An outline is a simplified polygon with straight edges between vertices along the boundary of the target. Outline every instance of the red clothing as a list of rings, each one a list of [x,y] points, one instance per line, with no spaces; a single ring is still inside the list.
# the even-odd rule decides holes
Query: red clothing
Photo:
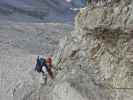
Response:
[[[50,65],[52,65],[52,58],[50,57],[47,58],[47,63]]]
[[[50,57],[47,58],[47,63],[49,67],[48,68],[48,72],[51,78],[54,79],[54,76],[52,70],[51,71],[52,65],[52,58]]]

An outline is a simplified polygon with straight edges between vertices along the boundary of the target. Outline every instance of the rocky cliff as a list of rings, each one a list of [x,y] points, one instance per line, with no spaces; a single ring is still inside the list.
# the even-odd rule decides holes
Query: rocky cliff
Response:
[[[132,38],[133,40],[133,31],[132,27],[133,23],[133,8],[132,1],[122,1],[120,2],[115,4],[111,6],[100,7],[92,9],[86,9],[81,11],[78,15],[76,19],[76,33],[80,33],[79,34],[75,36],[80,40],[81,46],[80,48],[85,48],[87,49],[86,54],[89,62],[94,65],[97,66],[97,77],[98,81],[101,82],[109,83],[111,87],[118,88],[131,88],[133,87],[132,82],[132,74],[133,54],[132,56],[133,43]]]
[[[8,66],[15,63],[16,60],[20,62],[20,65],[16,66],[18,74],[13,75],[19,75],[19,72],[26,72],[20,74],[20,79],[22,80],[12,87],[8,94],[8,95],[12,94],[12,99],[11,96],[7,96],[4,94],[0,95],[4,98],[5,96],[7,100],[129,100],[133,100],[133,56],[133,0],[117,0],[119,2],[114,2],[115,0],[112,0],[108,3],[102,4],[94,6],[89,6],[81,9],[75,19],[75,30],[69,34],[68,34],[61,40],[60,44],[60,48],[57,54],[55,54],[54,60],[54,64],[56,68],[56,79],[53,80],[49,79],[47,85],[41,86],[39,82],[40,76],[32,70],[33,64],[29,63],[32,55],[28,56],[26,52],[26,61],[24,55],[14,53],[16,54],[16,59],[12,59],[9,55],[8,57],[12,62],[9,60],[7,64]],[[7,78],[6,74],[1,74],[3,79]],[[2,80],[2,86],[6,87],[8,85],[3,85],[4,83]],[[4,48],[3,52],[10,53],[10,51],[6,52]],[[6,60],[1,62],[5,65]],[[6,93],[7,90],[0,93]],[[11,27],[7,27],[8,30]],[[21,67],[22,65],[27,67]],[[7,37],[6,35],[3,37]],[[4,56],[5,58],[8,56]],[[7,73],[11,71],[9,70]],[[25,64],[22,63],[25,62]]]
[[[68,83],[72,89],[73,88],[81,94],[82,98],[75,99],[77,100],[132,100],[133,98],[132,93],[133,95],[133,38],[133,0],[120,0],[116,2],[114,0],[105,5],[101,5],[90,7],[88,7],[81,9],[80,13],[76,16],[75,21],[75,29],[67,39],[67,44],[64,51],[63,58],[63,64],[60,64],[60,69],[64,70],[64,81]],[[73,99],[61,99],[64,100],[71,100]],[[77,96],[73,92],[72,96],[73,95]],[[61,95],[62,98],[64,97]],[[58,99],[53,99],[56,100]]]
[[[25,100],[37,100],[34,98],[38,98],[41,100],[45,99],[52,100],[133,100],[133,74],[133,28],[132,30],[133,24],[133,2],[130,0],[121,0],[118,2],[114,2],[103,6],[103,5],[83,8],[78,14],[75,19],[75,30],[64,39],[60,43],[60,47],[61,49],[55,58],[55,64],[57,68],[57,73],[55,81],[49,81],[49,85],[42,87],[35,92],[28,95]]]

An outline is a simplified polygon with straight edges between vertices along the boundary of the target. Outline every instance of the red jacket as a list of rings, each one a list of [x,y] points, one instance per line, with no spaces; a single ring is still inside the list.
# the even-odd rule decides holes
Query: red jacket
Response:
[[[47,63],[50,65],[52,65],[52,58],[50,57],[47,58]]]

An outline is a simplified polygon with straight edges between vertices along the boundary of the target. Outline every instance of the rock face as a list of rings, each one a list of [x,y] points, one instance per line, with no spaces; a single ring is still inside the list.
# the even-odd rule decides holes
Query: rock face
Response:
[[[87,9],[80,12],[76,19],[76,31],[80,33],[79,38],[81,42],[81,46],[83,45],[82,49],[86,45],[88,58],[91,64],[93,64],[98,67],[97,68],[98,72],[97,78],[99,82],[105,82],[109,83],[110,86],[116,88],[131,88],[133,87],[132,82],[132,78],[133,54],[132,49],[133,51],[133,28],[132,30],[133,22],[133,5],[131,1],[122,1],[118,3],[120,4],[115,4],[110,7],[106,6],[105,7],[95,8],[91,10],[87,10]]]
[[[133,39],[133,0],[117,0],[118,2],[113,2],[114,0],[109,4],[99,6],[87,7],[83,8],[78,14],[75,19],[75,30],[66,36],[67,37],[60,42],[60,46],[59,53],[57,53],[55,57],[54,62],[57,68],[56,71],[56,79],[52,80],[48,80],[48,84],[45,86],[40,86],[39,81],[39,75],[31,70],[32,66],[29,61],[33,55],[28,55],[27,52],[21,51],[20,54],[12,53],[17,57],[13,59],[10,59],[13,57],[8,56],[10,60],[6,63],[9,69],[9,65],[15,66],[16,69],[18,67],[16,77],[22,71],[26,71],[19,76],[23,82],[19,81],[11,91],[12,96],[13,95],[11,99],[10,93],[5,92],[11,89],[10,88],[5,90],[4,89],[7,85],[3,84],[11,81],[1,81],[1,85],[4,92],[0,91],[3,100],[62,100],[133,100]],[[6,46],[1,52],[7,60],[7,56],[4,54],[9,54],[10,50],[6,51]],[[5,79],[7,78],[6,73],[1,72],[1,78]],[[20,61],[20,65],[16,66],[14,64],[17,58],[19,62]],[[4,35],[6,36],[0,35],[6,38],[11,35]],[[4,66],[6,61],[1,61]],[[21,64],[27,66],[21,68]],[[27,55],[26,58],[22,54],[24,53]],[[10,70],[6,72],[10,75]],[[5,67],[0,67],[5,70]],[[8,26],[7,29],[11,29]],[[15,77],[16,80],[19,79]],[[22,57],[18,57],[18,55]],[[0,27],[3,28],[4,26]]]
[[[133,5],[133,1],[131,0],[119,0],[119,3],[115,2],[109,5],[100,6],[91,8],[89,7],[83,8],[77,16],[75,20],[75,31],[70,34],[72,35],[68,37],[68,42],[67,40],[68,45],[65,48],[63,58],[64,63],[60,65],[65,74],[64,78],[71,86],[76,88],[76,90],[80,92],[84,99],[86,98],[89,100],[132,100],[133,98],[132,94],[133,94],[133,58]]]

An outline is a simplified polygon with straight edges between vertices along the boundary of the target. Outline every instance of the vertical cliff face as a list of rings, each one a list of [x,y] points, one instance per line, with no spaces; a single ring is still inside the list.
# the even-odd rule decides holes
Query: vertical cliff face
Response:
[[[68,42],[67,40],[68,45],[65,48],[63,58],[64,63],[60,65],[65,74],[66,69],[68,72],[68,76],[65,77],[68,83],[70,83],[72,87],[73,87],[81,93],[84,98],[84,100],[86,100],[85,98],[93,100],[132,100],[133,98],[132,94],[133,92],[132,87],[133,89],[133,32],[133,1],[131,0],[119,0],[119,2],[115,2],[115,0],[114,0],[109,3],[110,4],[105,5],[101,5],[90,7],[83,8],[77,16],[75,20],[75,31],[70,34],[72,35],[68,37]]]
[[[82,8],[78,14],[75,19],[75,30],[62,39],[60,43],[60,48],[53,61],[56,68],[55,73],[56,79],[52,80],[48,78],[48,85],[40,85],[40,75],[32,70],[34,65],[31,60],[31,58],[37,55],[33,55],[39,52],[38,47],[45,47],[49,47],[45,49],[43,48],[40,49],[45,51],[40,53],[44,54],[47,50],[53,52],[50,48],[57,46],[59,38],[63,37],[62,33],[70,32],[72,30],[70,26],[64,26],[61,24],[57,25],[47,24],[46,25],[40,24],[33,24],[7,25],[1,25],[1,55],[1,68],[0,73],[1,81],[0,86],[1,84],[0,97],[4,100],[68,100],[133,100],[133,35],[133,0],[117,0],[117,3],[115,0],[95,0],[99,2],[92,2],[93,6],[88,5],[88,7]],[[51,29],[51,25],[53,26],[53,30],[49,30],[49,26]],[[12,80],[5,80],[10,76]],[[19,40],[17,42],[15,37],[16,35]],[[53,41],[47,41],[50,37]],[[10,71],[10,68],[15,69]],[[7,33],[11,33],[12,31],[12,35]],[[60,36],[57,35],[60,33]],[[46,38],[46,41],[43,39]],[[107,3],[103,2],[107,1]],[[26,52],[24,52],[26,48]],[[30,51],[30,55],[28,54]],[[9,83],[11,84],[9,87]]]
[[[133,20],[133,2],[131,1],[124,1],[122,0],[118,3],[113,3],[115,4],[110,6],[108,5],[103,7],[103,6],[97,8],[90,9],[86,8],[86,9],[81,11],[77,17],[76,20],[76,31],[81,34],[78,35],[82,43],[81,44],[87,46],[87,53],[90,63],[94,64],[97,68],[98,72],[97,73],[97,78],[98,82],[106,83],[107,82],[111,87],[116,88],[131,88],[133,87],[132,82],[132,75],[133,57],[132,53],[133,47],[133,34],[132,30]]]

